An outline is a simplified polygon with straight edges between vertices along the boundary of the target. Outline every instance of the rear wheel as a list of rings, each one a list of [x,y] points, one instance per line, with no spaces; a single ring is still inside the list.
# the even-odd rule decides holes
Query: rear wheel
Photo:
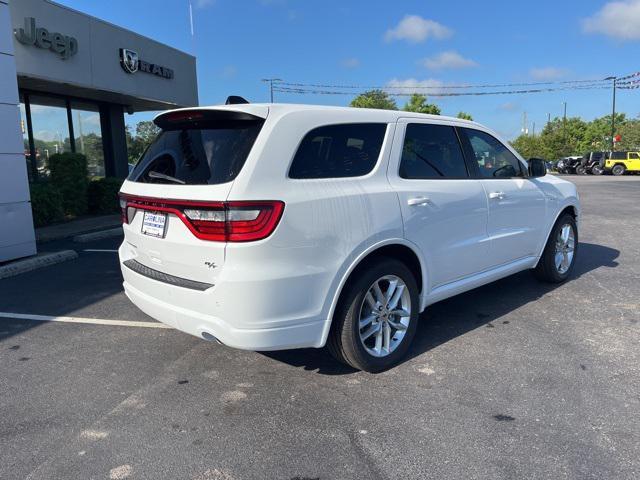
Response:
[[[586,175],[587,171],[586,172],[586,167],[582,165],[580,165],[576,167],[576,174],[581,175]]]
[[[598,165],[594,165],[591,170],[591,173],[594,175],[602,175],[604,172],[604,170],[602,166]]]
[[[419,311],[419,303],[417,283],[412,273],[402,262],[389,258],[385,258],[359,272],[343,291],[335,313],[327,345],[329,350],[335,358],[357,369],[372,372],[378,372],[392,367],[404,357],[415,335]]]
[[[625,166],[620,164],[616,164],[612,169],[612,174],[616,176],[620,176],[624,174],[626,170]]]
[[[557,221],[553,228],[538,264],[534,270],[535,276],[541,280],[553,283],[559,283],[565,281],[569,276],[573,268],[578,245],[578,234],[576,222],[572,215],[565,212]]]

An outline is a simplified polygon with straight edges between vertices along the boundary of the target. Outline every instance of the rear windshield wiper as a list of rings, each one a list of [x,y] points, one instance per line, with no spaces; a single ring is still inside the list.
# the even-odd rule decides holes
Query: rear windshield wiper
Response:
[[[184,185],[186,182],[175,177],[164,174],[159,172],[153,171],[149,171],[147,175],[148,177],[156,179],[161,179],[180,184]]]

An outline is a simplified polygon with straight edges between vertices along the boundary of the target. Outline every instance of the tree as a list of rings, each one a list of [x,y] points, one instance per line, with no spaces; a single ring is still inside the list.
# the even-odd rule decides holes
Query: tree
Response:
[[[461,111],[457,114],[457,118],[466,120],[473,121],[473,119],[471,115],[465,112]]]
[[[617,128],[617,133],[621,135],[621,141],[616,146],[616,150],[640,151],[640,120],[634,120],[627,120],[624,124]]]
[[[552,160],[571,155],[581,155],[593,151],[608,151],[611,147],[611,115],[608,115],[586,122],[579,118],[568,118],[565,123],[562,118],[556,118],[549,122],[538,136],[521,135],[511,142],[515,149],[525,157],[538,157]],[[628,119],[624,113],[616,114],[616,134],[621,134],[621,140],[616,146],[616,150],[638,151],[640,147],[640,119]]]
[[[518,151],[523,158],[545,158],[543,144],[540,136],[521,135],[511,142],[512,146]]]
[[[359,95],[351,101],[350,106],[357,108],[388,109],[386,110],[397,110],[396,102],[385,92],[382,90],[377,89],[367,91]]]
[[[152,143],[160,132],[160,128],[155,125],[152,121],[140,121],[135,128],[135,136],[132,135],[128,125],[126,127],[126,136],[128,151],[128,159],[129,163],[136,163],[139,158],[144,152],[148,145]]]
[[[157,136],[160,132],[160,128],[155,125],[152,121],[140,121],[136,126],[136,136],[144,143],[145,147],[151,143]]]
[[[440,109],[436,104],[427,104],[427,98],[425,95],[413,93],[410,98],[403,108],[404,111],[437,115],[442,114]]]

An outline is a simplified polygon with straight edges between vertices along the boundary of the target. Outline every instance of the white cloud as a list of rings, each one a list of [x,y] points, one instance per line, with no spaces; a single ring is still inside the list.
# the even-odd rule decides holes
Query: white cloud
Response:
[[[621,1],[614,1],[606,3],[600,10],[590,17],[583,20],[582,25],[584,33],[598,33],[624,40],[640,40],[640,0],[623,0]]]
[[[201,9],[201,8],[205,8],[214,5],[216,2],[216,0],[196,0],[195,3],[195,7]]]
[[[429,38],[442,39],[448,38],[453,35],[453,31],[447,27],[433,20],[423,18],[417,15],[405,15],[405,17],[400,21],[396,27],[388,30],[385,35],[385,40],[388,42],[395,40],[405,40],[410,43],[421,43]]]
[[[473,67],[479,65],[474,61],[465,57],[454,51],[446,51],[432,57],[426,58],[419,62],[428,69],[436,70],[449,69],[459,69]]]
[[[100,117],[98,113],[92,114],[85,114],[81,116],[83,124],[93,126],[95,127],[100,126]],[[77,121],[77,117],[76,115],[76,119]],[[78,132],[73,132],[76,133]]]
[[[568,70],[566,69],[554,67],[549,66],[549,67],[532,68],[529,73],[532,78],[536,80],[545,81],[557,80],[564,77],[568,74]]]
[[[221,77],[229,79],[235,77],[237,74],[237,69],[238,68],[233,65],[228,65],[223,68],[221,72]]]
[[[389,94],[396,94],[400,93],[404,94],[419,93],[423,94],[427,96],[437,94],[442,92],[444,83],[440,80],[429,78],[430,79],[419,80],[414,78],[402,79],[394,78],[387,82],[387,87],[386,89]]]
[[[358,58],[352,57],[350,58],[346,58],[344,59],[340,62],[342,67],[350,69],[357,68],[360,66],[360,61]]]
[[[519,109],[518,105],[512,102],[507,102],[502,104],[497,108],[500,110],[510,112]]]

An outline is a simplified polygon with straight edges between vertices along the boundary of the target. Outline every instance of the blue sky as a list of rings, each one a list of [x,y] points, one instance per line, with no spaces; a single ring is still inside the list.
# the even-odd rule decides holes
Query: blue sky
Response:
[[[201,105],[222,103],[229,94],[241,95],[252,101],[268,101],[268,91],[261,78],[275,76],[291,82],[332,84],[387,85],[393,82],[404,85],[425,84],[429,85],[499,83],[555,80],[600,79],[610,75],[623,75],[640,70],[637,51],[640,44],[640,0],[599,1],[591,0],[540,0],[529,2],[507,0],[351,1],[323,0],[192,0],[195,20],[195,37],[190,36],[188,0],[112,0],[108,1],[58,0],[64,4],[194,54],[197,58],[200,101]],[[530,130],[534,121],[539,132],[549,113],[553,117],[562,115],[563,102],[567,101],[568,115],[591,119],[611,112],[611,90],[565,91],[549,93],[434,99],[444,114],[454,115],[461,110],[471,113],[476,119],[511,139],[520,132],[523,111],[527,111]],[[352,96],[300,95],[278,93],[277,102],[347,105]],[[619,90],[618,110],[635,117],[640,113],[640,90]],[[129,122],[146,116],[136,114]]]

